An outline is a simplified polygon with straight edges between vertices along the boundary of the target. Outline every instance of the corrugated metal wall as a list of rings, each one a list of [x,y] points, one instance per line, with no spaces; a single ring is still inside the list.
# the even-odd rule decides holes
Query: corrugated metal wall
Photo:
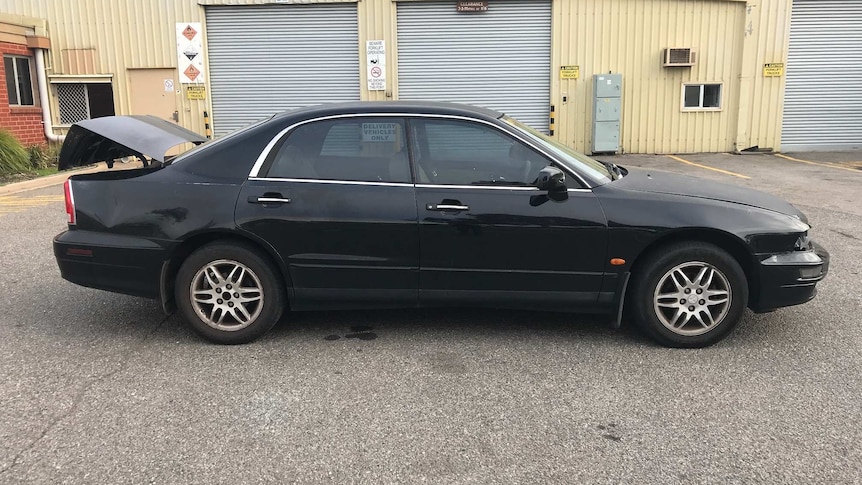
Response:
[[[364,0],[358,3],[359,29],[359,49],[360,69],[361,99],[379,101],[397,99],[397,42],[396,19],[396,2],[389,0]],[[367,40],[384,40],[386,52],[386,64],[385,69],[387,84],[385,91],[370,91],[366,89],[368,73],[367,69],[366,44]]]
[[[556,134],[564,141],[583,151],[589,147],[591,74],[620,71],[624,77],[622,145],[626,152],[678,152],[735,150],[752,146],[779,147],[785,77],[764,78],[761,72],[763,63],[786,62],[791,0],[764,0],[747,3],[743,0],[552,0],[553,13],[550,84],[550,97],[557,110]],[[0,11],[48,19],[52,47],[49,61],[57,74],[63,71],[61,52],[65,49],[95,49],[94,62],[100,73],[112,73],[117,114],[130,112],[127,68],[175,68],[175,22],[204,22],[204,5],[256,5],[273,2],[269,0],[0,0]],[[389,0],[362,0],[358,2],[360,99],[394,99],[398,97],[396,2]],[[679,110],[682,82],[724,82],[724,106],[719,113],[684,113]],[[366,90],[365,40],[386,40],[387,58],[387,91]],[[659,62],[662,48],[688,45],[698,50],[699,62],[694,68],[663,69]],[[180,97],[180,124],[203,133],[202,114],[211,101],[193,101]],[[560,81],[559,65],[580,65],[581,77],[577,80]],[[284,3],[318,3],[314,0],[298,0]],[[208,90],[210,72],[205,72]],[[564,92],[569,103],[561,103]]]
[[[611,72],[623,74],[621,145],[625,152],[658,153],[732,150],[736,133],[737,107],[734,101],[738,96],[745,14],[745,3],[724,1],[630,0],[595,0],[583,1],[555,0],[554,31],[556,41],[552,58],[554,70],[552,101],[557,111],[557,132],[561,140],[583,151],[590,146],[592,75]],[[681,112],[681,95],[682,83],[723,83],[723,110],[716,112]],[[661,61],[662,50],[669,47],[689,47],[697,52],[697,64],[692,67],[662,68]],[[580,78],[576,80],[560,80],[558,70],[561,65],[580,65]],[[562,103],[562,96],[567,96],[568,102]]]
[[[359,76],[357,9],[355,2],[338,4],[247,6],[206,6],[207,30],[215,135],[219,136],[282,111],[319,103],[360,100]]]
[[[429,2],[400,2],[397,7],[399,99],[444,101],[468,103],[502,111],[542,131],[547,132],[550,90],[551,0],[494,0],[486,13],[458,13],[450,0]]]
[[[782,141],[782,151],[862,149],[862,2],[827,0],[794,0],[793,7],[787,70]]]
[[[129,114],[131,109],[127,68],[177,68],[175,22],[203,22],[203,10],[195,1],[79,0],[0,0],[0,11],[47,19],[51,44],[50,55],[45,61],[50,64],[50,74],[65,74],[72,66],[63,66],[62,51],[68,49],[95,49],[94,58],[97,73],[111,73],[116,113]],[[208,100],[189,100],[183,95],[178,95],[179,120],[181,125],[200,133],[204,133],[203,112],[208,109]],[[57,123],[57,108],[55,99],[52,114]]]
[[[737,151],[752,147],[779,149],[781,134],[781,115],[784,97],[785,76],[767,77],[763,76],[763,65],[786,62],[787,54],[787,42],[790,26],[791,0],[773,0],[754,3],[746,6],[745,33],[743,43],[743,60],[740,92],[738,103],[740,107],[736,146]]]

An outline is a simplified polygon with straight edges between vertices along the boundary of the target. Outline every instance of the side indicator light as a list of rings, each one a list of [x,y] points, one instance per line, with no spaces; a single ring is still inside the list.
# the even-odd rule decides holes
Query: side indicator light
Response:
[[[626,262],[624,259],[620,258],[613,258],[610,260],[610,264],[616,266],[620,266],[625,264]]]

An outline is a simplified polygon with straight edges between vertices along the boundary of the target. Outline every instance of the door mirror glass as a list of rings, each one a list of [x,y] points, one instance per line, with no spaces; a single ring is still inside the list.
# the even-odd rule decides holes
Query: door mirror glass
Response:
[[[541,190],[550,192],[565,191],[567,190],[565,173],[557,167],[551,166],[549,165],[540,170],[534,185]]]

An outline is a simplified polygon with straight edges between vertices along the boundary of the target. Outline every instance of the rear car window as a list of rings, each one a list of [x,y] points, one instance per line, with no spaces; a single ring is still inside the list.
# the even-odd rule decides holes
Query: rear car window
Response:
[[[370,117],[328,120],[312,122],[297,127],[274,148],[267,161],[268,169],[265,177],[276,178],[407,183],[411,181],[410,167],[407,152],[404,123],[403,119]]]

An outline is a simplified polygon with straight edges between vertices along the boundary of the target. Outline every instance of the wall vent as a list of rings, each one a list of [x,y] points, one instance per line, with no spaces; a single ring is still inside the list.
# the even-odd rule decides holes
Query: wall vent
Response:
[[[696,52],[692,51],[691,48],[666,48],[663,53],[662,63],[663,67],[669,67],[692,66],[696,63]]]

